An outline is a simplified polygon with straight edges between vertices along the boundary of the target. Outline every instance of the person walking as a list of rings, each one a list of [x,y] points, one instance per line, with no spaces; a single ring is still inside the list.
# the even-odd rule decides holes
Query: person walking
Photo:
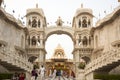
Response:
[[[24,73],[20,73],[19,78],[19,80],[25,80],[25,74]]]
[[[57,70],[55,68],[52,75],[53,77],[54,80],[56,78]]]
[[[42,65],[39,72],[40,74],[40,80],[45,80],[45,69],[43,65]]]
[[[31,80],[36,80],[36,75],[37,73],[35,68],[34,67],[31,73]]]

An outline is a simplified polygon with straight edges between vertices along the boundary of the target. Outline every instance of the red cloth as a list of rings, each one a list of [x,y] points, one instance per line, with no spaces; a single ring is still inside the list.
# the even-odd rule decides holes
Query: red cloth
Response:
[[[23,76],[19,77],[19,80],[25,80],[25,78],[26,77]]]

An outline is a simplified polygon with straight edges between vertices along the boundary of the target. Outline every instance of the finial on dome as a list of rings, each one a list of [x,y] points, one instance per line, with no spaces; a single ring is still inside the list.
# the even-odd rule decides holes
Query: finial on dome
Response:
[[[81,8],[83,8],[83,2],[81,5]]]
[[[38,8],[38,2],[36,5],[36,8]]]

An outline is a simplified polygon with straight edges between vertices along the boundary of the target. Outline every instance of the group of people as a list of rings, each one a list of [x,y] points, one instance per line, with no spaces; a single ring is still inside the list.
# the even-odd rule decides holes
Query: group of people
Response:
[[[31,80],[46,80],[44,79],[45,77],[45,69],[43,65],[42,65],[40,69],[33,68],[33,70],[31,72]]]
[[[65,71],[61,70],[55,70],[57,69],[51,70],[51,69],[47,72],[44,67],[43,64],[40,68],[40,69],[33,68],[33,70],[31,72],[31,80],[45,80],[45,73],[46,75],[46,77],[51,78],[53,79],[62,77],[63,78],[64,77],[69,78],[70,77],[75,78],[75,75],[73,71],[72,71],[70,76],[69,73]],[[48,72],[50,74],[47,75]]]
[[[25,80],[25,74],[23,73],[19,73],[15,72],[15,74],[13,74],[12,80]]]

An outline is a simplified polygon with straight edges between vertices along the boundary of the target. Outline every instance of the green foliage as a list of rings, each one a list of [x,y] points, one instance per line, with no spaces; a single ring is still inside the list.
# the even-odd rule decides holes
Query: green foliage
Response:
[[[94,74],[94,79],[98,79],[107,80],[120,80],[120,74],[118,75],[114,75],[110,74],[112,75],[108,74]]]
[[[78,66],[79,69],[84,69],[85,67],[85,62],[80,62]]]
[[[0,73],[0,80],[3,79],[11,79],[13,74],[7,73]]]
[[[35,64],[34,67],[35,69],[39,69],[39,65]]]

